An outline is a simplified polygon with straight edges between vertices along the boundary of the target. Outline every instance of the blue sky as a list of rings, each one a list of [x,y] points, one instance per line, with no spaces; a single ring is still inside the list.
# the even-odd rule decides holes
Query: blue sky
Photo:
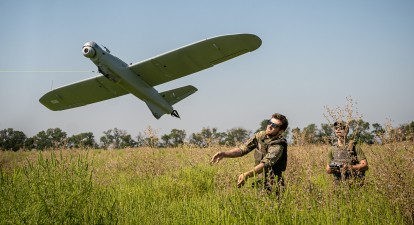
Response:
[[[323,115],[326,106],[333,107],[347,105],[346,97],[351,96],[357,104],[357,109],[366,122],[384,124],[390,119],[395,126],[414,121],[414,105],[410,103],[414,93],[414,1],[247,1],[156,1],[31,1],[5,0],[0,2],[0,129],[11,128],[22,131],[28,136],[32,136],[43,130],[59,127],[70,135],[86,132],[93,132],[97,138],[106,130],[116,128],[125,130],[134,137],[151,125],[159,134],[169,133],[173,128],[186,130],[188,134],[201,131],[203,127],[217,128],[222,131],[237,127],[256,131],[260,122],[275,112],[286,114],[292,128],[328,122]],[[129,63],[134,63],[200,40],[220,35],[235,33],[253,33],[264,41],[259,49],[198,73],[155,87],[159,92],[187,85],[193,85],[200,90],[173,107],[180,113],[181,120],[166,115],[157,121],[143,102],[131,95],[65,111],[50,111],[38,102],[39,98],[50,89],[97,75],[95,65],[81,54],[83,43],[94,41],[109,48],[112,54]],[[84,71],[67,73],[49,71]]]

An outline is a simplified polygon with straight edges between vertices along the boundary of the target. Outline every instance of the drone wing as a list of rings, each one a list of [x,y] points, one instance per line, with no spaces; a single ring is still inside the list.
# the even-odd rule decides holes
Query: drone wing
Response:
[[[259,48],[262,42],[260,38],[255,35],[249,34],[236,34],[234,35],[227,35],[215,37],[194,43],[141,62],[131,65],[130,68],[133,72],[137,74],[146,82],[151,86],[155,86],[205,69],[230,59]]]
[[[58,88],[51,91],[42,96],[39,101],[44,105],[51,110],[56,111],[68,109],[77,107],[101,101],[121,96],[129,93],[102,75],[98,76],[81,81]]]

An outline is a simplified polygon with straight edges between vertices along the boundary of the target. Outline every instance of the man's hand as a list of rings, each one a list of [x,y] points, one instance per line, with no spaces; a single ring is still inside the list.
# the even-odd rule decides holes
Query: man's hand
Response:
[[[238,182],[237,184],[238,188],[242,187],[245,183],[248,177],[243,173],[238,177]]]
[[[329,164],[327,164],[325,169],[327,170],[325,171],[329,174],[332,174],[334,172],[331,168]]]
[[[224,153],[222,152],[217,152],[212,158],[210,162],[211,164],[218,163],[223,157],[224,159]]]
[[[340,168],[341,172],[342,173],[346,173],[348,171],[352,171],[352,169],[351,165],[349,165],[345,163],[346,164],[342,164],[344,165]]]

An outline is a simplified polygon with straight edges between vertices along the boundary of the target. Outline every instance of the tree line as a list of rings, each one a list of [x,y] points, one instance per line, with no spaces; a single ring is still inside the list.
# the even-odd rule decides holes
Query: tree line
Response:
[[[392,142],[410,141],[414,141],[414,120],[410,123],[401,125],[397,127],[392,127],[389,123],[383,126],[378,123],[373,123],[372,125],[368,122],[359,119],[349,121],[348,124],[349,130],[348,139],[352,139],[360,143],[373,144],[375,143],[380,144]],[[334,127],[330,124],[322,123],[319,130],[315,124],[311,124],[305,127],[301,130],[300,128],[295,128],[291,130],[292,138],[292,144],[296,145],[311,144],[329,144],[335,142]]]
[[[169,134],[158,136],[156,131],[149,127],[142,133],[140,133],[134,138],[124,130],[116,128],[107,130],[103,132],[104,135],[96,142],[93,132],[86,132],[70,136],[59,128],[50,128],[44,131],[41,131],[32,137],[28,137],[21,131],[15,130],[11,128],[0,130],[0,150],[6,151],[59,149],[65,148],[120,149],[125,148],[146,147],[179,147],[184,145],[188,145],[202,148],[214,146],[235,146],[248,139],[253,132],[242,128],[233,128],[224,132],[220,132],[215,128],[204,128],[199,132],[193,133],[187,136],[186,130],[172,129]],[[349,121],[350,138],[355,139],[361,143],[373,144],[374,143],[385,143],[391,141],[414,141],[414,121],[408,124],[404,124],[395,128],[388,125],[383,126],[378,123],[373,123],[372,126],[367,122],[361,119]],[[316,124],[310,124],[302,129],[297,127],[292,129],[288,128],[284,134],[293,145],[314,144],[328,144],[333,142],[335,138],[333,125],[322,123],[319,129]],[[266,129],[268,119],[261,121],[259,128],[255,132]]]
[[[46,150],[50,149],[75,148],[110,149],[117,149],[141,147],[178,147],[186,144],[201,147],[208,147],[214,145],[223,145],[232,146],[240,143],[248,138],[251,132],[242,128],[235,128],[231,129],[226,132],[218,132],[216,128],[202,128],[201,132],[196,133],[192,133],[187,140],[186,130],[172,129],[169,134],[164,134],[160,138],[150,126],[143,133],[139,133],[135,139],[124,130],[116,128],[104,131],[98,142],[96,141],[93,132],[86,132],[70,136],[59,128],[50,128],[44,131],[41,131],[32,137],[28,137],[21,131],[15,130],[11,128],[0,130],[0,150],[12,151],[25,150]]]

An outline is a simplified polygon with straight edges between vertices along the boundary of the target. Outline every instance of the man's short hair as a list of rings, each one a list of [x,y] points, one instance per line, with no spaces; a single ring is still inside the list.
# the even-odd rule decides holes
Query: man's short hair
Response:
[[[279,120],[283,123],[282,124],[280,128],[280,129],[285,130],[286,130],[288,126],[288,122],[287,118],[283,115],[278,113],[274,113],[272,116],[272,118],[274,118]]]

